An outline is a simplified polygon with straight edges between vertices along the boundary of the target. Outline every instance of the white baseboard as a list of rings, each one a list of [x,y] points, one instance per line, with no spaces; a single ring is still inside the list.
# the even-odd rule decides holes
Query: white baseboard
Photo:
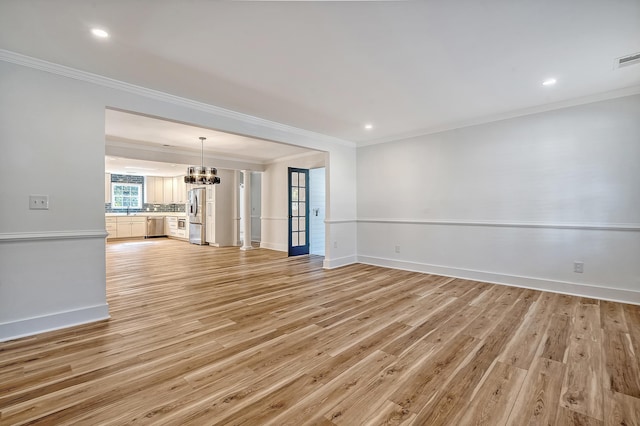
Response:
[[[323,262],[323,269],[331,269],[349,265],[357,263],[356,255],[351,256],[347,256],[338,258],[334,258],[330,259],[325,258]]]
[[[105,304],[87,307],[70,311],[60,312],[48,315],[0,324],[0,342],[11,340],[55,330],[93,322],[110,318],[108,308],[108,304]]]
[[[286,244],[282,244],[265,242],[261,241],[260,244],[260,248],[264,248],[283,252],[287,252],[288,248]]]
[[[359,255],[356,260],[359,263],[418,272],[485,282],[544,291],[625,303],[640,305],[640,292],[631,290],[602,287],[594,285],[550,280],[538,278],[512,275],[434,265],[422,263]]]

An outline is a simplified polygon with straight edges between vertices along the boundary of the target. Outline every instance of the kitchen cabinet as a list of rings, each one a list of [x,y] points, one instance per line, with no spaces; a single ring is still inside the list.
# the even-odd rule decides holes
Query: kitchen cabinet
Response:
[[[169,177],[165,177],[164,179],[163,177],[163,194],[164,204],[174,204],[173,185],[174,178]]]
[[[106,217],[105,219],[106,231],[108,233],[107,238],[108,239],[116,238],[117,230],[117,228],[116,217]]]
[[[142,221],[132,221],[131,224],[131,236],[134,237],[145,237],[146,235],[146,230],[147,218],[143,216]]]
[[[164,204],[164,182],[162,177],[147,176],[145,179],[145,202],[151,204]]]
[[[172,216],[166,216],[164,221],[165,231],[164,231],[166,236],[171,236],[172,222],[174,222]],[[172,228],[177,229],[177,219],[176,217],[175,223],[175,227]]]
[[[165,219],[165,231],[167,236],[171,238],[188,239],[188,223],[184,229],[179,229],[178,224],[179,218],[175,216],[167,216]],[[181,217],[180,219],[185,219]]]
[[[116,238],[127,238],[144,237],[146,234],[146,216],[117,216],[116,219]]]
[[[187,187],[183,176],[171,177],[161,177],[147,176],[145,179],[145,202],[152,204],[183,204],[187,202]]]
[[[167,216],[165,219],[165,227],[166,235],[169,237],[176,237],[177,231],[177,217],[171,216]]]
[[[173,188],[174,202],[177,204],[183,204],[187,202],[187,185],[184,181],[184,176],[178,176],[174,178],[173,184]]]
[[[111,203],[111,174],[109,173],[105,173],[105,203]]]
[[[150,176],[146,176],[145,179],[144,198],[144,202],[147,203],[152,204],[156,203],[155,198],[155,177]]]

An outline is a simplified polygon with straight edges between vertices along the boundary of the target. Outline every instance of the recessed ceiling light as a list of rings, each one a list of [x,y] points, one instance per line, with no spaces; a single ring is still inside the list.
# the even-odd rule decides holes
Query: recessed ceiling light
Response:
[[[93,28],[91,31],[91,33],[95,36],[99,38],[108,38],[109,36],[109,35],[105,30],[97,28]]]
[[[365,124],[364,127],[367,130],[371,130],[373,127],[373,125],[368,123],[369,124]]]
[[[551,86],[556,84],[557,80],[554,78],[551,78],[544,80],[542,83],[543,86]]]

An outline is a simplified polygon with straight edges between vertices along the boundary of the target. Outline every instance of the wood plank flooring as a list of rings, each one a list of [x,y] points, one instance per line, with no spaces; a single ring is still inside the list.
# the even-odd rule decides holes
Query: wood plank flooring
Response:
[[[260,249],[244,252],[234,248],[201,247],[167,239],[107,243],[107,295],[112,319],[0,344],[0,424],[95,425],[149,424],[160,425],[306,425],[640,425],[640,306],[636,306],[362,265],[323,271],[320,257],[287,258],[283,253]]]

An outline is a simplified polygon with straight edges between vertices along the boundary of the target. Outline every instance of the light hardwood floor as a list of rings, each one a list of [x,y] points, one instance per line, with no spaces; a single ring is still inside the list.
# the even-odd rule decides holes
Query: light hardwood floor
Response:
[[[0,424],[66,424],[93,425],[150,424],[345,425],[374,424],[458,425],[474,424],[499,425],[638,425],[640,421],[640,307],[363,265],[323,271],[319,257],[288,258],[280,252],[259,249],[242,253],[236,248],[215,249],[164,239],[108,243],[107,248],[107,293],[112,319],[105,321],[0,344]]]

